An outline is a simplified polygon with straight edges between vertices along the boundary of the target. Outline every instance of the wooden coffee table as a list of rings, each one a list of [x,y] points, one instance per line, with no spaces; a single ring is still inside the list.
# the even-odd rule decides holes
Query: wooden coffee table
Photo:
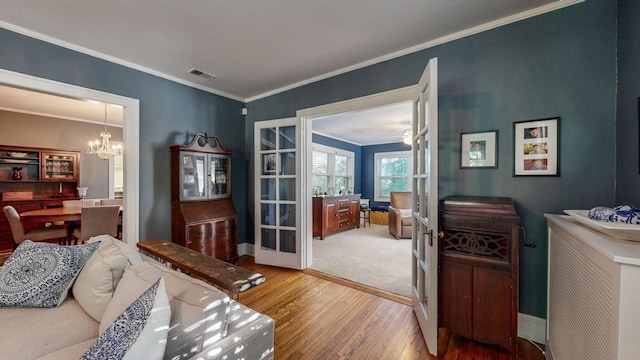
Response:
[[[239,299],[239,294],[264,282],[265,278],[261,274],[252,272],[237,266],[165,240],[156,239],[140,242],[137,244],[138,248],[151,256],[166,262],[170,263],[171,267],[179,270],[195,278],[199,279],[224,290],[228,291],[232,298]]]

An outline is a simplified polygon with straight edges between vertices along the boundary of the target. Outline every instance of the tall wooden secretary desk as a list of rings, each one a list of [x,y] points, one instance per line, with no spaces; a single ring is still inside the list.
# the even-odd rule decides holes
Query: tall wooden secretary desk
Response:
[[[231,152],[225,148],[217,137],[205,134],[196,134],[190,144],[171,146],[171,201],[172,223],[172,239],[175,243],[225,261],[235,263],[238,257],[237,244],[237,214],[231,199]]]

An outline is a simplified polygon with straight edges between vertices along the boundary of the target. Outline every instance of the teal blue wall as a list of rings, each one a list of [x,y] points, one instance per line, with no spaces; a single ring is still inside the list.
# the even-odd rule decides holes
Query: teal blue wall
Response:
[[[520,312],[544,318],[546,313],[546,289],[547,247],[545,213],[561,213],[563,209],[587,209],[599,205],[613,204],[615,187],[616,45],[616,2],[608,0],[591,0],[586,2],[371,66],[297,88],[249,103],[249,122],[294,116],[298,110],[416,84],[429,58],[437,56],[439,64],[439,197],[453,194],[510,197],[515,200],[528,241],[536,244],[536,248],[520,247]],[[560,175],[556,177],[513,177],[513,122],[560,116]],[[459,133],[499,129],[499,167],[495,169],[459,169]],[[253,128],[248,125],[246,139],[253,139]]]
[[[640,191],[639,128],[640,116],[639,112],[640,84],[640,32],[638,28],[638,21],[640,17],[640,2],[636,0],[619,0],[618,21],[618,83],[617,106],[617,128],[616,141],[617,169],[616,204],[625,204],[640,206]]]
[[[39,77],[120,95],[140,100],[140,166],[139,170],[140,184],[140,239],[161,238],[171,239],[170,186],[170,175],[169,146],[188,143],[194,134],[202,132],[218,136],[226,147],[233,151],[232,181],[239,186],[232,186],[234,204],[239,214],[239,242],[246,242],[246,187],[247,167],[244,139],[244,120],[241,114],[243,103],[218,96],[138,71],[5,30],[0,28],[0,68]],[[86,139],[78,139],[81,143],[86,143]]]
[[[253,222],[250,202],[253,186],[248,169],[252,166],[253,122],[262,120],[294,116],[297,110],[381,92],[415,84],[430,57],[439,57],[440,125],[440,197],[452,194],[506,196],[515,199],[529,241],[538,245],[533,249],[521,247],[520,312],[545,318],[546,280],[546,232],[543,212],[558,213],[567,208],[587,209],[594,206],[626,202],[636,204],[640,202],[638,183],[638,127],[637,98],[640,94],[638,71],[640,37],[635,23],[640,16],[639,6],[635,0],[620,0],[618,48],[616,53],[616,1],[590,0],[580,4],[294,89],[246,104],[250,111],[244,127],[241,114],[242,103],[177,84],[157,77],[0,29],[0,68],[140,99],[141,126],[140,147],[140,239],[170,236],[169,173],[169,146],[188,142],[193,134],[204,131],[219,136],[225,145],[233,151],[233,196],[240,220],[240,242],[252,241]],[[512,127],[513,121],[561,116],[560,177],[512,177]],[[459,170],[459,133],[499,129],[499,168]],[[616,55],[620,59],[619,82],[616,86]]]

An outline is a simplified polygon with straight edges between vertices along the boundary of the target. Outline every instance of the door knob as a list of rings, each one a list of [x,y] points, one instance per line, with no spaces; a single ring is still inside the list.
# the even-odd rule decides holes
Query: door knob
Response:
[[[438,233],[438,237],[442,239],[444,238],[444,233],[445,232],[441,231]]]

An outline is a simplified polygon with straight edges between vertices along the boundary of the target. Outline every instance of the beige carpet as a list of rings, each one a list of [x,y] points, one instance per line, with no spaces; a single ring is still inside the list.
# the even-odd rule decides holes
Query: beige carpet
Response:
[[[325,240],[313,239],[313,263],[311,269],[373,287],[410,298],[411,290],[411,239],[403,239],[397,240],[389,234],[387,225],[373,225],[363,228],[355,229],[325,237]]]

